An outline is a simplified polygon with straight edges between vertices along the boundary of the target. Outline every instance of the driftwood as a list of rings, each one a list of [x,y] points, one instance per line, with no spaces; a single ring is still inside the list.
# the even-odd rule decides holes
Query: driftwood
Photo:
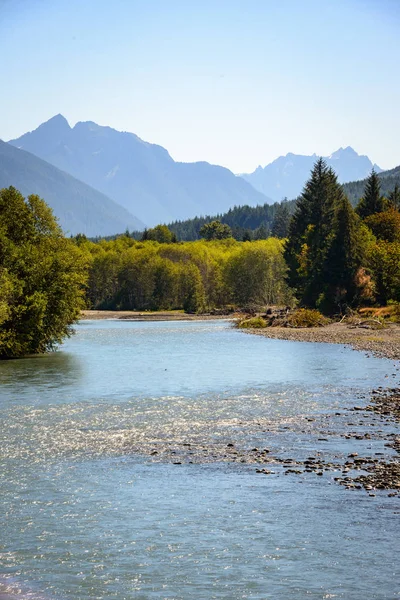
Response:
[[[369,318],[371,319],[361,320],[351,325],[350,324],[350,328],[360,328],[369,329],[374,325],[379,325],[380,328],[384,328],[385,324],[380,321],[379,320],[374,318]]]

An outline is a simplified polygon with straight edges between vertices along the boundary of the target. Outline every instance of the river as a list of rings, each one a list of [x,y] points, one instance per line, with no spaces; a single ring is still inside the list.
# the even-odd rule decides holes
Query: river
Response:
[[[398,559],[400,500],[378,490],[373,498],[363,490],[348,491],[334,481],[335,472],[286,474],[282,464],[268,464],[269,475],[258,473],[251,452],[256,448],[272,456],[305,459],[308,455],[341,458],[354,450],[373,455],[390,454],[383,433],[396,427],[371,418],[373,434],[367,441],[348,440],[343,436],[350,422],[353,429],[371,426],[347,409],[368,400],[370,388],[399,384],[394,361],[374,358],[339,345],[287,342],[243,334],[224,321],[174,322],[81,321],[76,327],[76,333],[55,354],[0,363],[0,588],[12,595],[18,590],[31,599],[239,600],[342,599],[392,599],[400,597]],[[337,414],[334,428],[329,418]]]

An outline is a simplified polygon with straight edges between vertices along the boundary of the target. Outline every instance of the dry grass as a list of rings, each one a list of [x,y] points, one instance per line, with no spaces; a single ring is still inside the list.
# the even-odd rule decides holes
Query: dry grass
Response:
[[[389,306],[381,307],[367,307],[359,309],[358,314],[363,318],[373,318],[385,321],[400,323],[400,304],[394,304]]]

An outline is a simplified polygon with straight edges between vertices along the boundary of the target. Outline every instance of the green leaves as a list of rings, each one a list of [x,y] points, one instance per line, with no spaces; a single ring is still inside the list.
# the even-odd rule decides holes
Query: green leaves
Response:
[[[288,302],[289,293],[284,277],[286,266],[283,259],[283,242],[274,238],[251,242],[241,243],[231,239],[162,244],[150,241],[136,242],[132,239],[120,238],[113,241],[86,244],[93,256],[89,278],[88,295],[94,308],[114,308],[137,310],[183,309],[188,312],[199,312],[232,304],[241,305],[248,303],[261,304],[272,302]]]
[[[85,256],[73,242],[63,237],[61,231],[48,206],[37,196],[31,196],[25,201],[22,195],[13,188],[0,190],[0,358],[20,357],[28,354],[41,353],[52,349],[71,333],[71,325],[77,319],[82,302],[87,272],[87,261]]]
[[[289,227],[289,234],[285,249],[285,257],[288,267],[288,284],[295,289],[296,296],[303,306],[317,307],[329,313],[343,310],[344,306],[353,304],[357,295],[357,287],[355,283],[356,274],[363,260],[361,239],[359,235],[359,222],[333,171],[320,159],[316,163],[300,197],[293,217]]]
[[[217,220],[215,220],[202,226],[199,232],[200,237],[204,238],[208,241],[213,240],[220,240],[228,238],[232,236],[232,230],[228,225],[224,224]]]

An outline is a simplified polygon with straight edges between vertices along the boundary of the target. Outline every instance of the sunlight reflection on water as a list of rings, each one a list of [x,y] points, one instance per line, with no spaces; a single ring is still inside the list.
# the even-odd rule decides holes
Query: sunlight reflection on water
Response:
[[[387,381],[386,375],[393,372],[393,362],[371,358],[342,347],[267,340],[235,331],[225,322],[134,323],[109,321],[80,323],[76,334],[57,354],[0,364],[0,455],[1,517],[0,561],[2,573],[15,577],[21,587],[54,599],[82,598],[205,599],[336,597],[346,599],[395,598],[395,550],[399,530],[390,499],[382,496],[375,501],[360,494],[349,498],[330,475],[313,479],[278,476],[258,476],[246,457],[253,446],[267,447],[276,452],[306,455],[315,451],[317,435],[329,436],[318,447],[329,455],[348,452],[347,442],[331,433],[326,415],[354,404],[357,394]],[[228,442],[239,451],[236,465],[227,453]],[[344,419],[337,426],[346,428]]]

